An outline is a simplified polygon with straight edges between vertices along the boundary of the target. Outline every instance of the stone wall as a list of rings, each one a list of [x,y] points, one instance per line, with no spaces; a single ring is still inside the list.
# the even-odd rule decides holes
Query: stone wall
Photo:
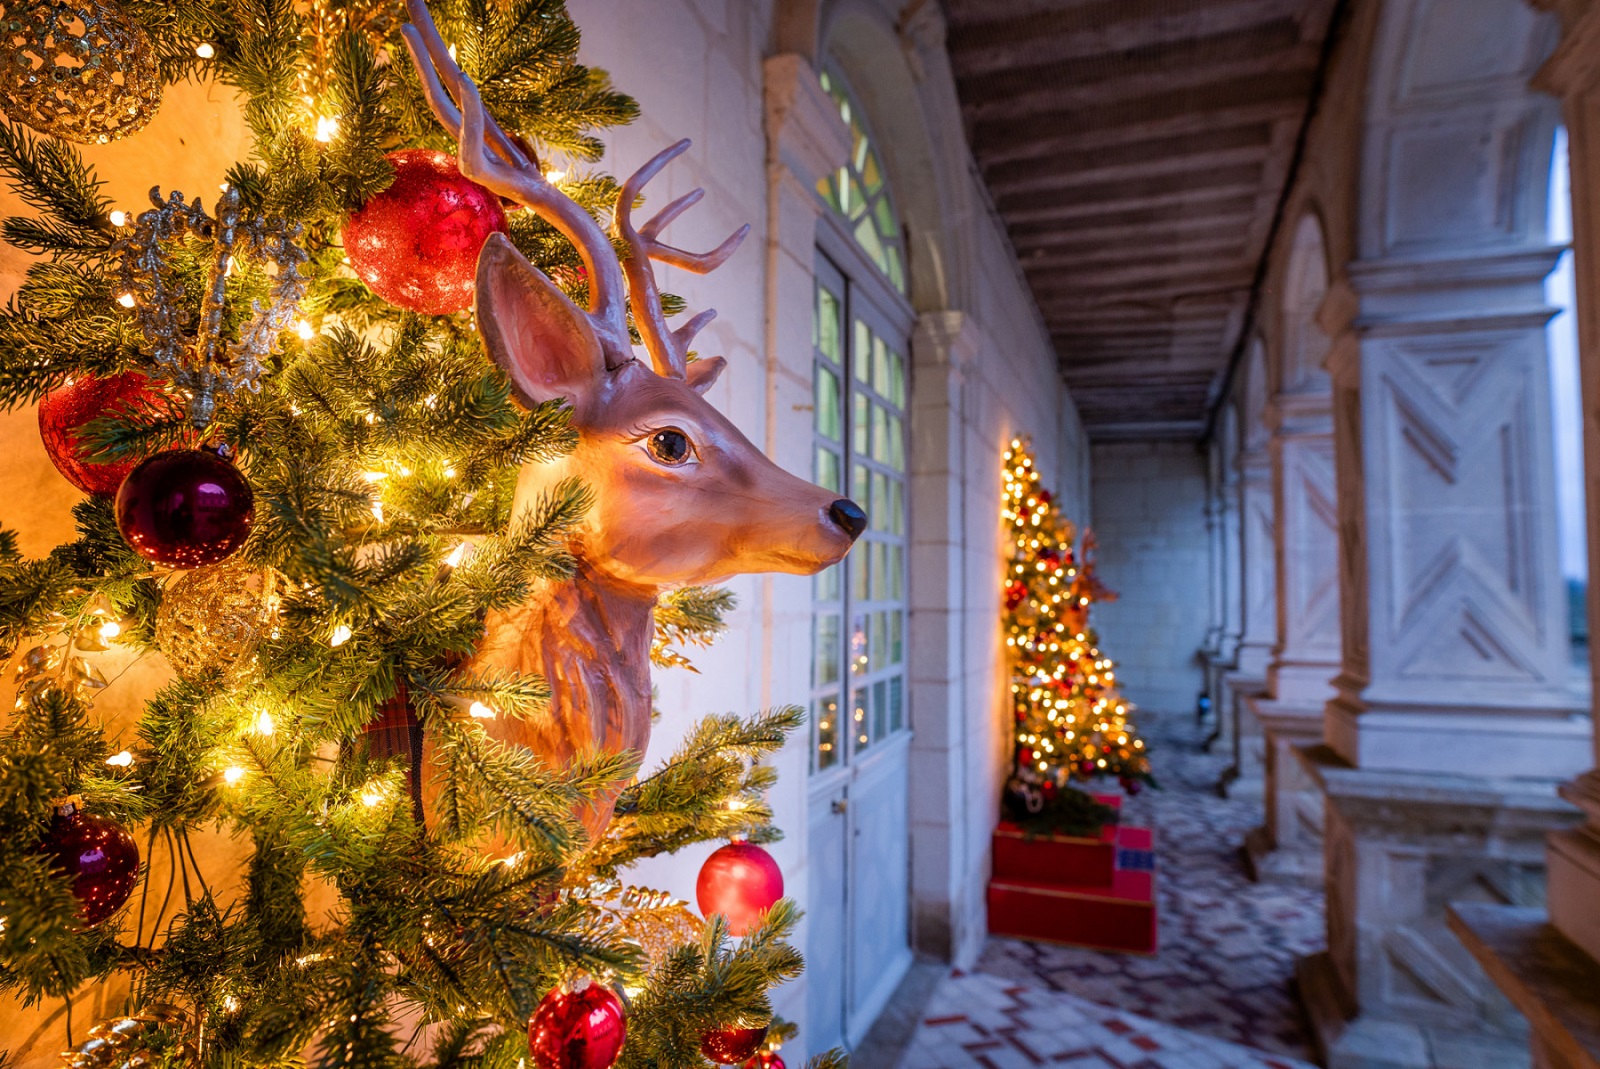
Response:
[[[1100,545],[1100,574],[1119,600],[1096,607],[1091,616],[1105,653],[1116,662],[1124,695],[1148,713],[1191,713],[1204,680],[1197,655],[1206,634],[1208,547],[1205,512],[1206,490],[1205,457],[1190,442],[1097,443],[1092,450],[1092,490],[1094,526]]]

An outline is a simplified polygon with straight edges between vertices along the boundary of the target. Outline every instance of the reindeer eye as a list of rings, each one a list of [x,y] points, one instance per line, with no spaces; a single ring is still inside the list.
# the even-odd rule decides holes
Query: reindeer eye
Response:
[[[654,459],[663,464],[671,466],[681,465],[691,457],[692,447],[688,437],[681,431],[675,428],[668,428],[657,432],[648,439],[647,450]]]

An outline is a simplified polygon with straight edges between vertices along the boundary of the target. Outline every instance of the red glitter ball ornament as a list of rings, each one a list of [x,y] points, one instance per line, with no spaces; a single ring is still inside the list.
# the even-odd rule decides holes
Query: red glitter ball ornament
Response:
[[[719,913],[727,919],[729,934],[742,937],[759,924],[762,915],[783,896],[784,886],[781,870],[769,854],[759,846],[748,842],[736,841],[723,846],[709,856],[699,872],[696,888],[697,902],[704,917]]]
[[[244,542],[253,521],[253,494],[247,482],[234,466],[208,450],[190,449],[159,453],[144,460],[124,480],[115,502],[117,527],[132,548],[148,560],[173,567],[189,568],[216,563],[228,557]]]
[[[343,231],[344,248],[354,271],[379,296],[398,307],[429,314],[449,314],[469,308],[473,303],[477,259],[489,234],[506,229],[506,214],[497,196],[460,174],[455,157],[428,148],[392,152],[386,157],[395,169],[395,181],[351,216]]]
[[[768,1030],[766,1026],[754,1028],[742,1028],[736,1027],[710,1030],[702,1036],[700,1051],[707,1059],[720,1064],[734,1064],[746,1061],[754,1055],[765,1040]]]
[[[125,412],[160,394],[160,384],[141,373],[132,371],[106,377],[80,373],[45,396],[39,403],[38,412],[40,435],[49,458],[60,473],[78,489],[90,494],[113,494],[136,464],[136,460],[107,463],[92,462],[85,457],[89,450],[80,433],[84,425],[103,415]]]
[[[82,812],[75,797],[57,807],[40,849],[53,859],[54,867],[72,879],[72,894],[78,900],[78,914],[85,928],[93,928],[115,913],[128,899],[136,882],[139,868],[139,852],[133,836],[116,822],[106,818]]]
[[[626,1019],[621,1001],[610,988],[590,982],[581,988],[558,987],[543,997],[529,1024],[528,1039],[530,1052],[537,1069],[608,1069],[615,1064],[626,1038]]]

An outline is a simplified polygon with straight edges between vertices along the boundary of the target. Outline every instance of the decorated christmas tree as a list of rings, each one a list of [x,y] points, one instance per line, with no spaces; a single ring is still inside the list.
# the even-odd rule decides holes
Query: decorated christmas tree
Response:
[[[37,257],[0,320],[0,405],[36,404],[50,459],[80,490],[76,540],[32,560],[0,529],[0,639],[15,666],[16,703],[0,734],[0,992],[28,1003],[126,989],[124,1013],[58,1037],[74,1066],[631,1067],[782,1066],[768,991],[802,970],[788,938],[798,917],[770,855],[772,770],[761,763],[800,724],[797,710],[702,721],[662,766],[640,770],[652,720],[649,665],[687,664],[684,649],[714,637],[730,599],[711,582],[772,567],[814,572],[840,559],[866,521],[858,508],[775,468],[699,396],[724,366],[688,351],[705,315],[669,328],[684,302],[657,290],[651,261],[704,273],[728,258],[743,233],[706,255],[673,248],[658,233],[699,196],[678,199],[635,228],[644,184],[688,144],[668,148],[624,185],[592,171],[603,129],[633,119],[637,106],[577,60],[578,32],[559,0],[439,0],[433,9],[376,0],[76,0],[9,7],[0,169],[36,215],[5,220],[4,239]],[[117,210],[74,145],[140,134],[167,86],[190,77],[236,89],[254,144],[210,202],[157,188],[143,212]],[[160,657],[172,670],[131,727],[113,731],[94,708],[111,664]],[[628,881],[632,861],[719,838],[690,905]],[[738,537],[719,541],[678,487],[713,495],[733,464],[742,482]],[[213,847],[241,843],[243,865],[219,879]],[[681,428],[718,427],[715,451]]]
[[[1131,794],[1152,780],[1146,746],[1131,720],[1131,706],[1116,690],[1115,664],[1099,650],[1097,636],[1087,620],[1092,603],[1115,598],[1095,574],[1093,534],[1084,534],[1081,557],[1075,552],[1076,528],[1059,510],[1050,491],[1040,486],[1040,476],[1027,442],[1016,438],[1004,455],[1003,517],[1011,540],[1003,602],[1003,626],[1010,669],[1015,738],[1015,770],[1007,786],[1007,813],[1031,824],[1077,830],[1095,826],[1111,815],[1072,785],[1112,776]]]

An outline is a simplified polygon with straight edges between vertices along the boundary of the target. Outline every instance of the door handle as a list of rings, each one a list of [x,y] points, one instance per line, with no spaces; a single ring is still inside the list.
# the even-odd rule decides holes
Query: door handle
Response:
[[[842,798],[832,800],[831,807],[831,811],[835,814],[843,814],[847,812],[848,806],[848,799]]]

